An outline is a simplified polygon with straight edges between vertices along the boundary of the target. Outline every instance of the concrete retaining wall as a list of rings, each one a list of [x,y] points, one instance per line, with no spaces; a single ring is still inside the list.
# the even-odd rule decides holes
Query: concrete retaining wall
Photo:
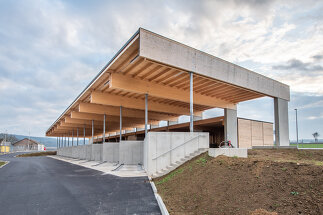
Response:
[[[102,161],[110,162],[111,163],[115,163],[119,162],[119,143],[105,143],[104,142],[103,147]]]
[[[104,161],[113,163],[117,163],[117,162],[125,164],[138,164],[143,162],[143,141],[123,141],[120,143],[113,143],[95,144],[83,145],[67,147],[59,148],[56,153],[61,156],[69,157],[73,158],[89,160],[100,161]]]
[[[103,144],[93,144],[92,147],[91,156],[91,160],[98,161],[102,161],[103,148]]]
[[[208,154],[212,157],[216,157],[222,155],[230,157],[238,157],[247,158],[247,150],[249,149],[243,148],[210,148]]]
[[[119,151],[119,162],[122,164],[142,164],[143,162],[143,145],[144,141],[122,141],[120,142]]]
[[[176,165],[176,162],[180,162],[183,158],[187,157],[201,149],[205,148],[209,148],[209,134],[205,132],[149,132],[144,142],[144,160],[143,162],[146,172],[150,175],[154,174],[173,165]]]

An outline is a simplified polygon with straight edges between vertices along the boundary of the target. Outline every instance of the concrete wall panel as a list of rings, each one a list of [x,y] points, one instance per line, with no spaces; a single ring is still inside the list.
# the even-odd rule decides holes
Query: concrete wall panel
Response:
[[[267,146],[273,146],[274,142],[273,137],[273,124],[271,123],[265,123],[264,121],[263,126],[263,131],[264,145]]]
[[[262,146],[264,145],[263,134],[263,129],[262,122],[254,121],[251,122],[251,127],[252,133],[251,131],[252,137],[252,146]]]
[[[115,163],[119,162],[119,143],[112,143],[108,142],[103,144],[102,161],[111,162],[111,163]]]
[[[91,159],[91,160],[98,161],[102,161],[102,160],[103,144],[92,144],[92,149],[91,154],[92,152]]]
[[[119,162],[122,164],[127,164],[131,165],[132,164],[142,164],[143,162],[143,142],[145,141],[121,141],[119,145]]]
[[[250,148],[252,147],[251,136],[251,121],[249,120],[242,119],[238,119],[238,134],[239,144],[239,148]]]
[[[209,147],[209,134],[205,132],[192,132],[194,133],[186,132],[149,132],[144,142],[144,167],[147,173],[151,175],[167,169],[172,166],[177,165],[176,162],[180,161],[186,157],[190,156],[194,153],[198,152],[199,149]]]

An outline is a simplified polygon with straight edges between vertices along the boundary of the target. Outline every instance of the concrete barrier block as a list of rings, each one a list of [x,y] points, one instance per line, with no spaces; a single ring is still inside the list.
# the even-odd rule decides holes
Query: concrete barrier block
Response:
[[[236,157],[234,156],[245,158],[247,158],[247,150],[249,149],[243,148],[210,148],[208,151],[209,156],[214,157],[216,157],[222,155],[230,157]]]

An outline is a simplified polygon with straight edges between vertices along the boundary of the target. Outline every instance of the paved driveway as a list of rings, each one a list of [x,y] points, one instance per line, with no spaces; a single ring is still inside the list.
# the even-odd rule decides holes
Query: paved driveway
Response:
[[[38,157],[14,158],[14,154],[0,155],[0,160],[6,160],[11,162],[9,164],[0,169],[0,214],[20,215],[27,214],[44,214],[48,215],[53,214],[114,214],[118,215],[127,214],[160,214],[160,211],[147,177],[125,178],[109,175],[102,175],[101,172],[47,157]]]

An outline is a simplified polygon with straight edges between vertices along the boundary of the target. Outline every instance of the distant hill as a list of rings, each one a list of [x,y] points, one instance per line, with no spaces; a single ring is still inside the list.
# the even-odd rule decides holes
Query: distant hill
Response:
[[[56,140],[57,142],[56,137],[38,137],[21,135],[13,134],[9,134],[14,136],[19,140],[21,140],[25,138],[29,138],[38,142],[45,145],[47,147],[55,147],[55,149],[57,145]],[[83,138],[81,142],[83,143]],[[87,138],[86,140],[86,145],[87,143]]]

